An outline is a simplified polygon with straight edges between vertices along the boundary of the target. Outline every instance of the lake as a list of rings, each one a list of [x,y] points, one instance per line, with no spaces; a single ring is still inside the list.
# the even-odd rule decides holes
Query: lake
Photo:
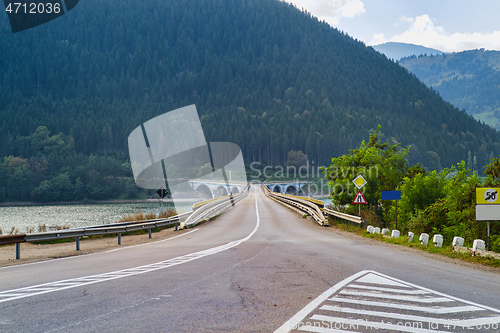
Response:
[[[161,211],[161,203],[158,201],[156,202],[115,203],[109,204],[81,204],[59,205],[21,206],[12,206],[0,207],[0,227],[5,235],[9,234],[13,226],[20,233],[26,233],[27,228],[32,228],[34,232],[38,232],[38,226],[45,224],[48,231],[57,226],[67,225],[71,228],[75,228],[106,224],[117,222],[123,217],[141,210],[145,213],[153,212],[157,214]],[[181,212],[190,211],[192,203],[188,202],[180,204],[176,202],[178,208]],[[163,202],[163,210],[169,207],[173,207],[173,203],[169,202]]]

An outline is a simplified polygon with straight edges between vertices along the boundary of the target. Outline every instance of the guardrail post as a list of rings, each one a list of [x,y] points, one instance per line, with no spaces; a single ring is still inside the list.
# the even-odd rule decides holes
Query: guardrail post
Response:
[[[76,237],[76,250],[79,251],[80,251],[80,237]]]
[[[150,227],[148,230],[149,238],[152,238],[151,229]]]
[[[121,233],[118,233],[118,245],[121,245]]]
[[[16,243],[16,259],[20,259],[20,243]]]

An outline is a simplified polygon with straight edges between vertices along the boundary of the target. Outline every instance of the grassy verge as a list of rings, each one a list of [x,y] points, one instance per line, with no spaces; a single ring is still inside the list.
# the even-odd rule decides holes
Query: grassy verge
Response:
[[[500,267],[500,260],[491,257],[473,256],[467,253],[461,253],[452,250],[451,245],[443,245],[443,247],[439,248],[432,245],[425,246],[420,243],[416,237],[411,243],[405,235],[397,238],[388,237],[381,234],[371,234],[362,229],[357,226],[346,224],[336,221],[330,221],[330,226],[334,227],[341,230],[357,234],[366,238],[374,239],[383,242],[413,248],[430,253],[441,255],[451,258],[468,262],[475,263],[491,267]]]

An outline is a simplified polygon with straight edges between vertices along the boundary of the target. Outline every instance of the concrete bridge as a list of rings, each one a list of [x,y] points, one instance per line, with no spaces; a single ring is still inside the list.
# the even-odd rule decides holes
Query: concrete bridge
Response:
[[[223,181],[213,181],[197,180],[193,180],[188,182],[194,190],[201,195],[204,199],[211,199],[219,197],[226,196],[232,194],[236,194],[240,192],[247,186],[247,182],[235,182],[231,181],[227,183]]]
[[[269,189],[271,191],[276,193],[296,195],[302,194],[306,194],[307,192],[307,187],[305,188],[303,187],[309,183],[307,181],[303,181],[301,182],[269,182],[265,184]]]

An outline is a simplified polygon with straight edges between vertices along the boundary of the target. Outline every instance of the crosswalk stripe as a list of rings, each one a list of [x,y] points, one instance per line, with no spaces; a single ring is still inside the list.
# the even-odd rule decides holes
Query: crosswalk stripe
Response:
[[[364,315],[403,320],[417,322],[428,322],[430,319],[434,323],[442,325],[453,326],[453,325],[463,327],[475,326],[481,323],[484,324],[500,322],[500,317],[490,317],[461,320],[434,318],[420,316],[392,313],[377,311],[362,310],[350,308],[343,308],[327,305],[323,305],[320,309],[334,312]],[[339,318],[333,317],[336,321]]]
[[[354,299],[345,298],[338,296],[328,299],[329,301],[354,304],[373,306],[391,308],[416,311],[439,314],[448,314],[464,312],[479,311],[485,311],[485,309],[475,306],[466,306],[444,307],[434,307],[416,306],[401,304],[389,303],[381,302],[369,301]]]
[[[414,326],[407,326],[403,325],[393,324],[389,322],[379,322],[359,320],[357,324],[365,329],[372,329],[393,330],[402,332],[417,333],[450,333],[446,331],[444,331],[424,328],[423,323],[410,323]],[[311,319],[320,321],[326,324],[330,322],[333,325],[340,324],[353,325],[353,319],[347,318],[339,318],[322,315],[313,315]],[[330,332],[328,331],[316,331],[319,332]]]
[[[452,300],[448,298],[444,297],[430,297],[424,298],[420,297],[410,296],[390,295],[377,293],[363,292],[358,292],[346,290],[342,290],[339,294],[346,295],[354,296],[369,297],[387,299],[416,302],[421,303],[430,303],[447,302],[451,302]]]
[[[349,288],[355,289],[359,289],[374,290],[388,292],[417,295],[422,294],[429,294],[430,292],[423,290],[419,290],[397,289],[380,287],[368,286],[355,284],[351,284],[350,283]]]
[[[349,331],[336,329],[332,328],[322,327],[313,327],[307,326],[302,328],[298,329],[301,331],[320,333],[359,333],[361,332],[353,331]]]

